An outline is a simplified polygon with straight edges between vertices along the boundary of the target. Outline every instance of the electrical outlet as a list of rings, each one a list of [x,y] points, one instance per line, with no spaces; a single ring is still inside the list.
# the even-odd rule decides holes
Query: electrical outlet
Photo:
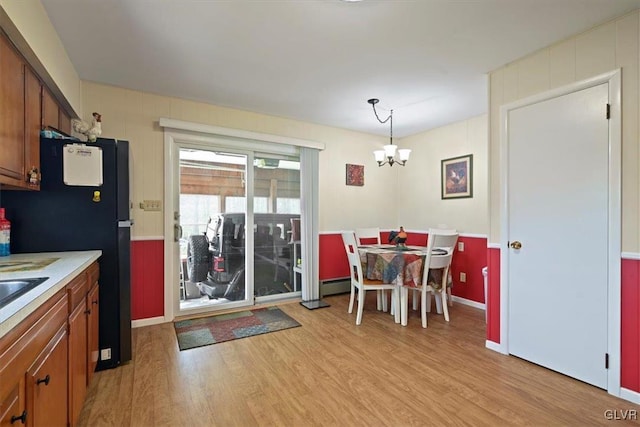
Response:
[[[458,242],[458,250],[459,252],[463,252],[464,250],[464,242]]]
[[[161,201],[159,200],[143,200],[139,205],[141,209],[145,210],[146,211],[161,211]]]
[[[100,359],[104,361],[105,360],[110,360],[111,358],[111,348],[101,349],[101,354]]]
[[[465,283],[466,281],[466,273],[462,272],[460,272],[460,282]]]

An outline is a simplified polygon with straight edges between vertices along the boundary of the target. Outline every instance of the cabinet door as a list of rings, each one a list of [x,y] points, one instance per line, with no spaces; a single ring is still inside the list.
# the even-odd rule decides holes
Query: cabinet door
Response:
[[[69,380],[69,422],[70,426],[76,425],[78,419],[82,408],[86,393],[87,387],[87,316],[85,303],[78,305],[69,318],[69,351],[68,358]]]
[[[23,182],[25,176],[24,165],[24,141],[25,135],[24,108],[25,104],[24,95],[24,63],[8,40],[0,35],[0,129],[2,133],[0,140],[0,174]],[[0,179],[0,183],[8,181]]]
[[[42,127],[45,128],[49,127],[54,129],[58,129],[59,125],[59,110],[58,105],[52,94],[43,86],[42,97]]]
[[[0,427],[20,425],[26,423],[27,414],[24,403],[24,379],[17,383],[6,398],[0,404]]]
[[[99,355],[99,287],[97,282],[87,296],[87,307],[90,312],[88,318],[88,341],[87,364],[88,368],[87,377],[87,385],[89,385],[96,367]]]
[[[25,67],[25,147],[24,156],[25,176],[23,177],[29,188],[35,189],[39,189],[39,179],[37,184],[28,183],[27,176],[28,172],[34,169],[40,170],[40,146],[41,114],[41,92],[42,88],[39,80],[29,67]]]
[[[56,426],[67,427],[67,370],[68,340],[65,324],[37,358],[35,364],[27,371],[27,401],[28,413],[31,418],[30,426]]]
[[[58,129],[68,135],[72,134],[71,133],[71,120],[70,118],[62,108],[59,108],[59,125]]]

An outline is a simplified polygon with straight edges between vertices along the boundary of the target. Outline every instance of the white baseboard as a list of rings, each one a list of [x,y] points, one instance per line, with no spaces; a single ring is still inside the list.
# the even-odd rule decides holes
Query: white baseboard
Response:
[[[483,310],[485,310],[485,304],[453,295],[452,296],[452,300],[461,304],[469,306]]]
[[[640,393],[628,389],[622,388],[620,390],[620,398],[631,402],[636,404],[640,404]]]
[[[485,345],[485,347],[491,350],[498,352],[502,354],[508,354],[506,350],[501,344],[493,342],[493,341],[486,340]]]
[[[135,320],[132,321],[132,328],[136,328],[141,327],[155,325],[163,323],[167,323],[164,316],[157,316],[159,317],[147,318],[143,319]]]

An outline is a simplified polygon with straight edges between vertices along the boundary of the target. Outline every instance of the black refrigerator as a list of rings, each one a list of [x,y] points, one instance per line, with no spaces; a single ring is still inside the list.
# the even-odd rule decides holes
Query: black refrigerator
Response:
[[[100,138],[94,143],[83,143],[71,140],[41,138],[40,145],[41,171],[41,191],[1,191],[0,206],[5,207],[7,219],[11,222],[11,253],[55,252],[60,251],[101,250],[99,285],[100,306],[99,317],[99,350],[111,349],[111,358],[106,360],[99,359],[97,370],[112,368],[132,359],[131,340],[130,243],[129,145],[127,141]],[[102,181],[69,185],[69,168],[71,164],[68,153],[83,154],[98,153],[102,156],[102,173],[92,173],[101,176]],[[75,170],[83,168],[74,163]]]

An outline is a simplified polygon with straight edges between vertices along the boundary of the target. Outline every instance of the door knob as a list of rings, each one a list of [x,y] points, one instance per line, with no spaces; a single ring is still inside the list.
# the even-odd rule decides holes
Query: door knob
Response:
[[[510,243],[510,247],[517,250],[518,248],[519,250],[522,246],[521,242],[517,241],[514,241]]]

